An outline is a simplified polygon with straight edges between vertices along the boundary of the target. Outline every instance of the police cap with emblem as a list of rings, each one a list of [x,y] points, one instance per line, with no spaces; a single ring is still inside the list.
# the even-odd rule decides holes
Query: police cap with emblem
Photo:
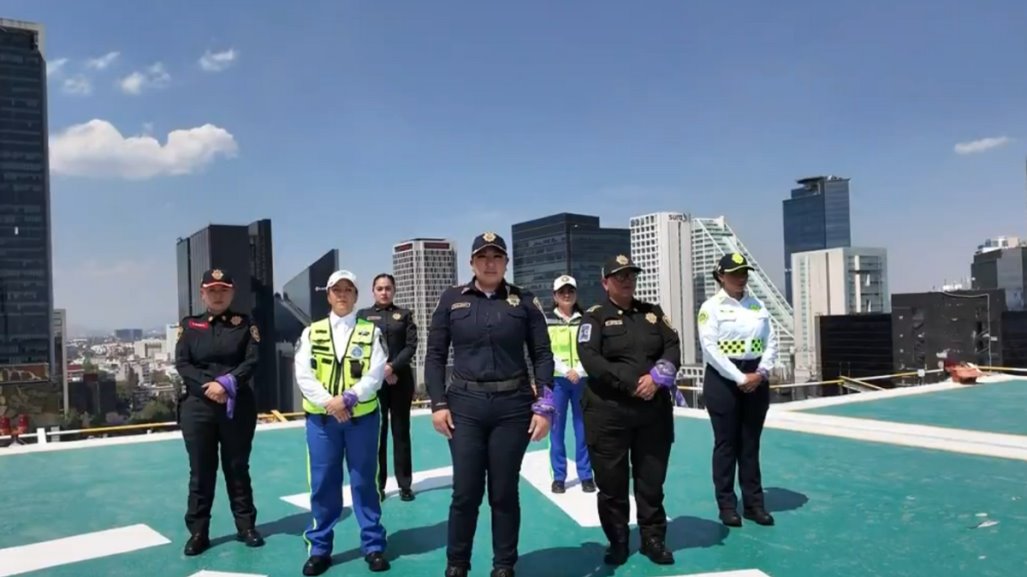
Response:
[[[565,286],[570,286],[576,289],[576,281],[573,276],[567,275],[563,275],[554,280],[553,287],[553,291],[556,292]]]
[[[644,270],[635,264],[628,255],[620,254],[608,259],[604,265],[602,271],[603,279],[625,270],[630,270],[639,273]]]
[[[472,256],[489,247],[495,248],[505,255],[508,253],[505,241],[502,237],[492,232],[485,232],[475,237],[473,243],[471,252]]]
[[[329,290],[342,280],[346,280],[353,284],[354,287],[357,287],[357,280],[355,275],[351,272],[347,270],[338,270],[331,274],[328,280],[322,290]]]
[[[207,271],[203,274],[201,285],[202,288],[208,288],[214,286],[221,286],[229,288],[233,288],[234,284],[230,275],[223,270],[215,268]]]
[[[719,261],[713,272],[714,277],[718,278],[721,274],[737,272],[743,270],[748,271],[754,270],[745,257],[740,253],[735,252],[724,255]]]

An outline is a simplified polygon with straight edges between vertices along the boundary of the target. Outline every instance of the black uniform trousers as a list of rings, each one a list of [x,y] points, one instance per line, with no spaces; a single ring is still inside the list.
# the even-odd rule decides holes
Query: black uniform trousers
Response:
[[[531,409],[535,396],[526,380],[522,389],[500,392],[484,392],[455,381],[448,389],[447,400],[454,426],[449,443],[453,467],[453,495],[449,513],[447,559],[450,566],[469,568],[479,511],[487,483],[492,520],[493,566],[513,568],[517,560],[521,515],[519,499],[520,468],[530,439],[529,428],[533,413]]]
[[[714,446],[712,458],[712,473],[716,499],[720,510],[737,510],[737,497],[735,491],[735,472],[737,468],[744,508],[748,510],[765,508],[759,459],[760,441],[770,399],[768,383],[764,381],[757,389],[749,393],[743,392],[733,380],[725,378],[713,366],[707,365],[704,377],[703,396],[705,407],[709,415],[714,435]],[[743,361],[731,361],[744,373],[754,372],[759,364],[759,359]]]
[[[583,399],[583,417],[586,440],[598,490],[597,505],[602,527],[610,543],[627,543],[629,534],[630,503],[629,498],[629,478],[632,482],[637,509],[637,521],[643,541],[652,538],[665,541],[667,524],[663,489],[668,467],[669,457],[674,438],[673,404],[666,391],[658,391],[656,396],[665,396],[644,404],[633,402],[619,403],[607,400]]]
[[[228,419],[224,406],[207,399],[189,395],[182,400],[179,407],[179,421],[189,458],[190,472],[188,507],[185,517],[186,526],[192,535],[207,535],[216,485],[220,451],[220,463],[226,479],[226,487],[237,530],[241,531],[255,527],[256,514],[249,471],[249,462],[257,415],[253,393],[241,391],[237,398],[232,419]]]
[[[388,462],[387,455],[390,420],[391,422],[391,431],[394,444],[393,451],[396,481],[400,489],[411,489],[412,481],[412,469],[410,423],[410,415],[414,391],[414,379],[411,370],[397,371],[398,381],[393,385],[383,382],[378,394],[378,398],[381,409],[381,420],[378,455],[378,474],[377,481],[380,492],[383,496],[388,473]]]

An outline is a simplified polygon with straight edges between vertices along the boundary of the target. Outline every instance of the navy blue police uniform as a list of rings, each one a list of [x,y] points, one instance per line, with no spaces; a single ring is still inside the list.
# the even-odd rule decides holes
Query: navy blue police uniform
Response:
[[[188,505],[185,521],[190,536],[184,551],[186,555],[198,555],[210,546],[208,533],[219,462],[219,450],[238,539],[253,547],[263,546],[263,540],[255,527],[256,513],[249,470],[249,461],[257,417],[256,402],[250,381],[259,359],[258,349],[260,334],[251,316],[229,309],[218,315],[207,313],[181,318],[175,353],[175,368],[183,380],[183,390],[179,397],[178,420],[189,457],[190,473]],[[219,269],[210,269],[202,277],[202,287],[233,286],[231,276]],[[205,384],[218,381],[228,394],[227,403],[221,404],[205,396]]]
[[[481,292],[473,281],[444,291],[432,316],[427,341],[425,380],[433,411],[449,409],[454,427],[449,443],[453,466],[453,493],[449,514],[446,577],[465,577],[470,568],[472,545],[487,477],[492,518],[493,577],[512,577],[516,562],[521,518],[518,488],[521,464],[530,439],[529,428],[534,413],[552,415],[551,399],[554,365],[546,319],[539,300],[530,292],[503,281],[492,295]],[[505,241],[493,233],[486,233],[475,238],[471,255],[490,247],[507,252]],[[450,344],[453,349],[452,381],[446,386],[446,366]],[[533,389],[525,352],[526,345],[533,369],[534,383],[539,395]]]
[[[659,305],[633,299],[626,309],[610,300],[588,309],[582,319],[577,346],[579,358],[589,377],[582,399],[586,440],[599,493],[597,506],[602,527],[610,543],[605,559],[607,564],[618,565],[627,562],[629,533],[629,480],[633,480],[642,553],[658,564],[673,564],[673,555],[666,547],[667,517],[664,507],[664,486],[674,434],[673,407],[674,376],[680,365],[680,341],[668,318]],[[603,265],[603,278],[624,273],[642,271],[626,255],[619,255]],[[643,375],[652,375],[658,388],[653,397],[646,400],[634,394]]]
[[[418,343],[417,327],[411,310],[393,305],[382,306],[376,305],[358,311],[357,317],[373,322],[379,329],[388,347],[388,361],[397,380],[393,385],[384,381],[378,392],[378,399],[381,410],[381,419],[378,454],[378,472],[376,481],[380,495],[384,500],[388,468],[387,453],[390,425],[394,444],[393,451],[396,479],[401,500],[410,501],[414,499],[412,488],[412,466],[410,426],[410,416],[415,387],[415,381],[412,362]]]

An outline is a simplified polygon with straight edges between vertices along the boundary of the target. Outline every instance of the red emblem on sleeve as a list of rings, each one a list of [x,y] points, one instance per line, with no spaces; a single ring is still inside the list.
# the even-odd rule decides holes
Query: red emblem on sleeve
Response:
[[[207,322],[203,321],[190,320],[188,323],[189,328],[194,328],[198,329],[205,330],[209,328],[209,324]]]

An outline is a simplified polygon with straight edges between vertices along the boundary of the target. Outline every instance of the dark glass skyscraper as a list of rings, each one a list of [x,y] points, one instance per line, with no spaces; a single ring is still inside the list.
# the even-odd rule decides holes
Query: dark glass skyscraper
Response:
[[[44,366],[48,375],[53,361],[53,314],[47,109],[46,64],[43,53],[43,31],[40,25],[0,18],[0,368],[9,365],[38,365],[33,371],[38,375]]]
[[[598,217],[566,213],[561,213],[513,225],[511,239],[514,283],[533,292],[538,296],[547,311],[553,307],[552,282],[561,275],[569,274],[577,280],[579,302],[585,309],[605,298],[600,279],[602,266],[605,260],[617,254],[630,255],[630,230],[626,228],[602,228]]]
[[[331,274],[339,268],[339,254],[337,249],[333,249],[327,252],[283,286],[283,298],[293,304],[311,320],[318,320],[327,317],[330,311],[326,293],[323,288]]]
[[[285,406],[284,401],[291,398],[291,390],[279,383],[276,366],[275,327],[275,298],[274,294],[271,222],[265,219],[246,225],[210,225],[187,238],[179,239],[176,247],[179,291],[179,317],[200,314],[205,310],[200,294],[199,286],[203,273],[211,268],[221,268],[232,276],[235,287],[233,309],[252,315],[262,336],[260,344],[260,364],[254,376],[254,387],[257,394],[258,410],[265,411]]]
[[[783,200],[783,219],[785,278],[785,293],[788,303],[792,304],[791,259],[792,253],[851,246],[849,196],[849,179],[832,176],[819,176],[797,180],[800,187],[791,190],[791,198]]]

